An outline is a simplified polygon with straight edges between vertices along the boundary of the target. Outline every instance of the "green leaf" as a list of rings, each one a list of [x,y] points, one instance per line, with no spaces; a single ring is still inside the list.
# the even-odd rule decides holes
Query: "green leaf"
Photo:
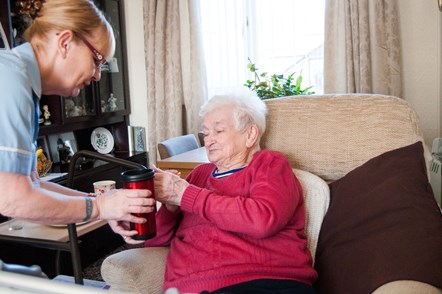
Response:
[[[248,69],[252,72],[256,72],[257,70],[255,66],[255,64],[249,63],[248,65]]]
[[[301,86],[303,78],[301,73],[296,77],[295,72],[294,72],[286,77],[282,74],[271,74],[264,72],[259,74],[255,64],[248,59],[249,62],[247,66],[250,71],[255,74],[255,80],[246,80],[245,86],[256,93],[261,99],[265,99],[286,96],[301,95],[305,95],[314,94],[314,91],[310,91],[314,86],[309,86],[303,89]],[[260,76],[264,80],[262,81],[260,80]]]

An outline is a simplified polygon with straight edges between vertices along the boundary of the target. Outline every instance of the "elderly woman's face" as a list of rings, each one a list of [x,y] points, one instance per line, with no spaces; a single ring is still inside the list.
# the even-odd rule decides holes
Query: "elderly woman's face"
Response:
[[[223,167],[229,167],[233,163],[239,162],[241,160],[247,155],[248,149],[246,145],[247,139],[247,132],[239,132],[236,130],[232,112],[232,107],[226,106],[212,111],[206,114],[203,121],[204,135],[205,145],[209,161],[215,164],[218,168]]]

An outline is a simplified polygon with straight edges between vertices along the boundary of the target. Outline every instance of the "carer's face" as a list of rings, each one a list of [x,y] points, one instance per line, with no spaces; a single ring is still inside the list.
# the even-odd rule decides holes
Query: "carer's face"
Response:
[[[74,63],[77,65],[74,70],[71,71],[69,88],[71,88],[70,92],[70,96],[75,97],[79,95],[80,90],[91,83],[91,81],[99,81],[101,77],[100,61],[98,60],[93,52],[93,50],[99,51],[88,40],[84,41],[80,38],[77,43],[79,52],[77,55],[77,59]],[[90,48],[87,46],[89,45],[94,47]]]
[[[53,94],[65,96],[77,96],[82,88],[87,86],[93,81],[99,81],[101,77],[101,71],[100,66],[106,56],[108,56],[103,54],[110,54],[109,44],[102,40],[105,34],[103,29],[96,29],[91,35],[83,36],[70,30],[66,30],[56,33],[57,38],[55,40],[58,49],[57,52],[59,57],[55,69],[58,79],[47,87],[45,94]]]
[[[232,112],[232,106],[226,106],[212,111],[206,114],[203,120],[204,141],[209,161],[215,164],[219,169],[224,167],[228,168],[231,164],[239,161],[245,157],[249,149],[246,147],[247,133],[245,132],[239,132],[236,130]]]

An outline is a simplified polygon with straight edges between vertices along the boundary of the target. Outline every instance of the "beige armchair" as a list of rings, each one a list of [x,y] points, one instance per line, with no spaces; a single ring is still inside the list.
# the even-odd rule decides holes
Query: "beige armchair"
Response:
[[[398,98],[380,95],[349,94],[345,95],[322,95],[289,97],[267,100],[266,103],[268,107],[267,130],[262,140],[262,147],[281,151],[287,156],[305,191],[307,233],[310,249],[314,257],[322,221],[328,207],[329,195],[328,183],[339,179],[355,168],[363,164],[368,160],[385,152],[423,140],[417,115],[407,102]],[[137,248],[118,253],[108,257],[102,265],[102,276],[113,289],[133,293],[162,293],[167,248]],[[394,281],[378,288],[374,293],[442,293],[440,289],[424,283],[411,281]]]

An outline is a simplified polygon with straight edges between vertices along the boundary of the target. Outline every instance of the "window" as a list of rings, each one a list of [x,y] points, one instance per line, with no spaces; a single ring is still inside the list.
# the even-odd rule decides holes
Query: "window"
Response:
[[[200,0],[203,41],[208,83],[209,98],[216,94],[226,93],[238,87],[242,87],[246,80],[254,77],[247,69],[248,58],[255,63],[259,72],[266,72],[287,75],[291,73],[302,74],[304,87],[313,85],[316,93],[323,93],[323,54],[324,32],[324,0]]]

